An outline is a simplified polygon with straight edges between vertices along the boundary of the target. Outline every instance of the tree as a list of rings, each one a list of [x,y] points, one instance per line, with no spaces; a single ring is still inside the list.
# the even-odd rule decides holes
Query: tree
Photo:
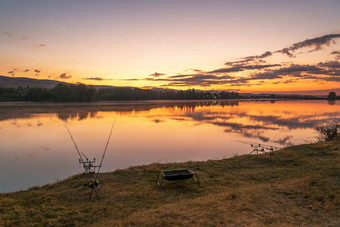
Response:
[[[332,100],[336,99],[336,94],[333,90],[332,92],[329,92],[328,97],[328,99]]]

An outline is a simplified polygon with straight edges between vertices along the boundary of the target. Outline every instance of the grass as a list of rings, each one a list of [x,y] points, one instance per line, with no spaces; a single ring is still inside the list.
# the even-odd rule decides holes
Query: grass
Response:
[[[275,153],[287,164],[283,165],[275,160],[271,161],[268,154],[235,157],[230,159],[180,163],[154,164],[133,167],[108,173],[100,173],[99,178],[102,186],[97,188],[101,201],[94,199],[88,201],[90,189],[80,186],[84,179],[83,175],[77,175],[60,182],[39,187],[34,187],[26,191],[0,194],[0,226],[182,226],[226,226],[230,225],[273,226],[340,226],[340,141],[336,141],[290,147]],[[154,185],[159,170],[187,168],[198,173],[202,186],[198,187],[190,180],[171,182],[165,181],[161,190]]]

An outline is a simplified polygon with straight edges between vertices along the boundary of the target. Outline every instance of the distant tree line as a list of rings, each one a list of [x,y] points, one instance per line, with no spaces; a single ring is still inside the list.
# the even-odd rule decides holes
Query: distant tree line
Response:
[[[62,102],[83,102],[102,101],[125,100],[182,100],[213,99],[235,99],[240,98],[239,94],[235,92],[225,92],[215,93],[199,91],[195,91],[194,89],[184,90],[167,90],[157,91],[149,89],[144,89],[125,87],[99,88],[99,90],[93,86],[85,85],[80,83],[76,84],[68,84],[60,83],[51,89],[45,88],[31,88],[27,87],[9,88],[0,87],[0,101],[35,101],[39,102],[43,101]]]
[[[229,93],[225,92],[222,92],[218,94],[214,94],[210,92],[204,92],[200,91],[198,92],[193,89],[187,90],[172,90],[156,91],[148,89],[144,89],[123,87],[115,87],[113,88],[103,88],[98,90],[97,96],[97,100],[188,100],[193,99],[191,100],[204,99],[234,99],[239,98],[239,94],[234,92]]]
[[[27,87],[25,88],[21,87],[15,88],[6,88],[0,87],[0,101],[44,101],[67,102],[87,102],[94,101],[96,96],[97,90],[96,88],[82,84],[66,84],[60,83],[51,89],[45,88],[31,88]]]
[[[77,84],[58,83],[53,89],[43,88],[34,88],[26,87],[10,88],[0,87],[0,101],[33,101],[40,102],[44,101],[59,102],[81,102],[104,101],[133,100],[187,100],[210,99],[229,99],[252,98],[256,99],[259,98],[279,98],[302,99],[316,99],[316,97],[310,96],[311,97],[305,96],[306,97],[288,95],[284,96],[278,96],[274,95],[266,96],[258,96],[242,97],[236,92],[212,92],[196,91],[195,89],[183,90],[160,90],[144,89],[129,87],[121,87],[99,88],[92,86],[79,83]],[[329,92],[327,99],[332,100],[340,99],[340,96],[337,96],[335,92]]]

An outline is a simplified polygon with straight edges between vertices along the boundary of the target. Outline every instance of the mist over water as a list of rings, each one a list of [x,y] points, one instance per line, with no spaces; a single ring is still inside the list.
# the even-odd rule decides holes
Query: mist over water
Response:
[[[249,145],[237,142],[237,140],[248,141],[282,147],[316,141],[316,134],[313,128],[317,125],[340,119],[340,107],[339,102],[329,103],[326,101],[150,101],[139,102],[84,103],[60,104],[0,103],[0,171],[0,192],[16,191],[37,185],[41,185],[54,182],[82,172],[78,164],[79,157],[64,124],[65,121],[81,152],[91,159],[96,158],[99,163],[113,122],[117,118],[103,164],[102,171],[112,171],[119,168],[124,168],[134,165],[148,164],[154,162],[181,162],[191,160],[202,160],[228,158],[236,154],[240,155],[249,153],[251,149]]]

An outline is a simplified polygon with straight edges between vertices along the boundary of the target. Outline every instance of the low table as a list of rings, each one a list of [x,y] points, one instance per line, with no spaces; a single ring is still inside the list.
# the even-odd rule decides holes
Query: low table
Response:
[[[198,187],[200,184],[199,179],[197,173],[195,173],[191,171],[188,169],[180,169],[182,170],[177,170],[161,171],[158,175],[156,181],[156,186],[157,184],[160,189],[161,187],[164,179],[170,181],[179,180],[192,179],[197,185]]]

